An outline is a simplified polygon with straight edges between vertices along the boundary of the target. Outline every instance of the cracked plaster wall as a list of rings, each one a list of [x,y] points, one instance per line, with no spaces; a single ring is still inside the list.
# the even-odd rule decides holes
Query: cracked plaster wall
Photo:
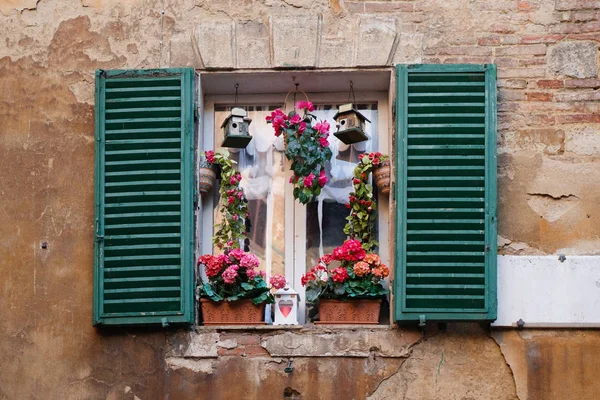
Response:
[[[568,254],[591,254],[599,248],[600,140],[598,57],[600,2],[585,0],[474,1],[458,0],[356,1],[336,0],[201,0],[165,1],[165,15],[161,18],[162,0],[0,0],[0,277],[0,399],[134,399],[219,397],[264,387],[274,398],[302,396],[321,390],[326,399],[333,382],[351,398],[384,398],[396,384],[405,398],[419,398],[421,393],[444,399],[442,388],[467,388],[462,398],[479,398],[493,389],[498,399],[514,396],[510,371],[484,331],[450,331],[409,346],[404,353],[388,357],[365,345],[359,348],[360,357],[297,357],[294,377],[281,373],[284,357],[271,357],[261,343],[232,345],[227,337],[210,360],[171,355],[172,336],[160,330],[98,331],[91,327],[93,215],[93,73],[96,68],[148,68],[160,66],[187,66],[222,68],[261,68],[291,65],[342,67],[402,62],[497,63],[499,71],[499,228],[501,253],[540,254],[562,251]],[[496,337],[515,377],[519,397],[537,399],[591,398],[600,388],[590,376],[597,375],[598,336],[592,331],[547,331]],[[223,41],[224,55],[203,38],[203,29],[216,21],[228,21],[230,41]],[[469,379],[492,365],[498,371],[474,381]],[[291,22],[304,21],[308,27],[290,33]],[[413,335],[410,330],[399,329],[388,335]],[[350,340],[352,333],[338,333],[340,340]],[[294,51],[279,46],[294,41]]]

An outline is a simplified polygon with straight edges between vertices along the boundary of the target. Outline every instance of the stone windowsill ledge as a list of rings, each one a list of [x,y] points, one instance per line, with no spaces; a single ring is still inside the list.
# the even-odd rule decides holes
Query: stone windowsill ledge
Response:
[[[211,331],[258,331],[262,332],[267,331],[291,331],[305,333],[313,332],[317,333],[325,331],[340,330],[393,330],[399,328],[395,325],[381,324],[377,325],[357,324],[346,324],[342,325],[334,324],[315,324],[310,323],[302,325],[224,325],[205,326],[201,325],[194,328],[199,333]]]

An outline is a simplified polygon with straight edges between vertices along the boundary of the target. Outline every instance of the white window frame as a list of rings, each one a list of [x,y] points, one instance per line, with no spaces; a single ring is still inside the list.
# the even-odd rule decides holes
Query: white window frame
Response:
[[[300,298],[298,310],[298,319],[300,324],[306,324],[305,288],[301,284],[301,277],[306,271],[306,207],[293,199],[293,185],[286,185],[285,215],[293,215],[292,225],[285,224],[285,274],[290,285],[299,292]],[[393,127],[390,97],[390,91],[376,91],[372,92],[356,92],[356,103],[377,103],[377,151],[391,156]],[[205,95],[198,111],[199,116],[197,142],[198,153],[215,148],[214,138],[215,134],[215,106],[234,104],[234,95]],[[389,196],[380,193],[378,197],[378,220],[379,254],[383,262],[393,271],[393,222],[391,218],[394,214],[392,209],[391,192]],[[212,240],[214,220],[213,209],[219,193],[212,196],[203,196],[199,199],[196,226],[197,245],[196,256],[213,252]],[[287,93],[275,94],[243,94],[238,96],[238,104],[282,104]],[[348,99],[348,92],[325,92],[323,93],[306,93],[314,105],[342,103]],[[293,108],[293,96],[289,96],[286,106],[288,110]],[[287,161],[286,182],[291,175],[289,168],[290,161]],[[332,126],[332,135],[336,126]],[[293,242],[292,246],[286,245]]]

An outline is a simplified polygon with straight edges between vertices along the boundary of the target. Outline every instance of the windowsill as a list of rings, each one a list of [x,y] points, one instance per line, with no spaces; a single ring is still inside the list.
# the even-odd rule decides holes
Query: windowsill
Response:
[[[309,332],[319,332],[337,330],[391,330],[396,329],[396,325],[373,325],[351,324],[344,325],[330,324],[320,324],[318,325],[310,323],[311,324],[299,325],[232,325],[210,326],[198,326],[194,329],[199,332],[214,331],[280,331],[284,330]]]

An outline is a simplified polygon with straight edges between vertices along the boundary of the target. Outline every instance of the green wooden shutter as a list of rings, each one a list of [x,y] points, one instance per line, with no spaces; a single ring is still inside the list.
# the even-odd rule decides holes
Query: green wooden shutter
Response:
[[[96,71],[95,220],[94,309],[94,325],[193,323],[193,304],[193,99],[194,73],[192,69],[162,69],[151,70]]]
[[[397,93],[396,188],[397,210],[396,235],[397,241],[395,287],[395,316],[397,321],[428,321],[472,320],[489,321],[496,319],[496,65],[409,65],[397,67]]]

